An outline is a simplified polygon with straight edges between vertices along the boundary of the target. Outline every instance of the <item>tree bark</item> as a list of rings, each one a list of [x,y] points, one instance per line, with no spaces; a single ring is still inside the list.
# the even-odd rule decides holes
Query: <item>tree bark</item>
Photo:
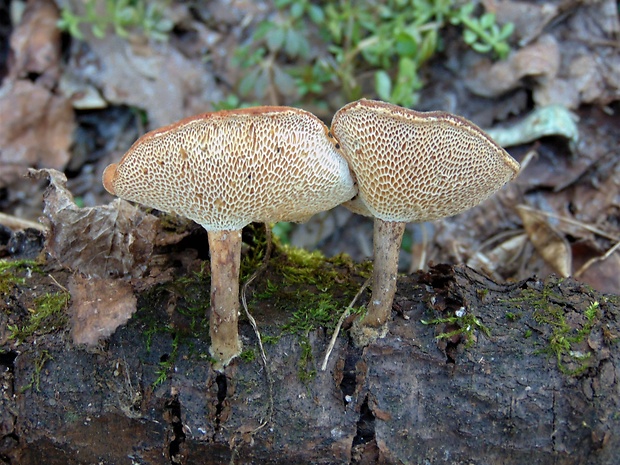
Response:
[[[383,464],[616,464],[620,453],[620,380],[618,346],[620,316],[617,297],[601,295],[571,279],[534,279],[506,285],[497,284],[465,266],[434,266],[429,272],[400,277],[388,335],[363,349],[355,349],[345,333],[339,337],[325,372],[318,370],[331,335],[319,329],[308,336],[316,377],[298,376],[304,347],[296,335],[282,335],[277,343],[265,345],[269,369],[268,377],[259,360],[236,359],[220,374],[205,360],[197,359],[194,354],[208,352],[208,342],[199,337],[179,345],[177,362],[163,383],[154,385],[159,363],[175,349],[171,333],[154,333],[148,352],[144,342],[144,325],[137,316],[115,333],[104,348],[91,353],[67,342],[62,334],[54,334],[4,350],[0,362],[4,366],[0,418],[0,463],[21,464],[193,464],[246,463]],[[263,334],[280,334],[280,316],[268,312],[274,302],[268,301],[253,313]],[[244,348],[256,346],[256,337],[247,321],[240,322]],[[553,343],[569,340],[565,351],[550,352]],[[560,318],[555,324],[544,322],[548,311]],[[466,320],[473,325],[471,332],[458,332]],[[562,320],[570,329],[558,332]],[[448,320],[458,312],[462,320]]]

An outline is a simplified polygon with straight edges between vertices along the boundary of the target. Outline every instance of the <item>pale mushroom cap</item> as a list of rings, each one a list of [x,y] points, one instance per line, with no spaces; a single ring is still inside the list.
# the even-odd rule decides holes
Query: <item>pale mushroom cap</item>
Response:
[[[331,130],[342,146],[342,152],[357,179],[359,196],[345,205],[356,213],[369,214],[386,221],[421,222],[454,215],[476,205],[490,196],[518,173],[519,164],[477,126],[463,118],[444,112],[418,112],[380,101],[361,100],[349,104],[340,109],[333,118]]]
[[[304,221],[317,212],[328,210],[353,197],[357,192],[347,164],[337,148],[337,143],[321,120],[306,111],[285,107],[257,107],[248,109],[214,112],[185,119],[173,125],[150,132],[136,141],[119,163],[110,165],[104,173],[103,184],[111,194],[167,212],[174,212],[194,220],[209,230],[228,230],[239,229],[251,222]]]

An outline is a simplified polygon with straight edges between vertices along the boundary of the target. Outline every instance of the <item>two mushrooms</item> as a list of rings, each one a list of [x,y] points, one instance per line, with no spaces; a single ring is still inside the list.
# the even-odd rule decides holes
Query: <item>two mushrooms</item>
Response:
[[[519,164],[474,124],[462,118],[443,112],[421,113],[379,101],[361,100],[341,108],[333,118],[331,131],[315,116],[303,110],[286,107],[260,107],[203,114],[148,133],[136,141],[119,163],[107,166],[102,183],[111,194],[166,212],[173,212],[193,220],[207,229],[211,260],[211,313],[210,317],[211,353],[218,369],[224,367],[242,351],[238,332],[241,229],[250,222],[305,221],[314,214],[343,204],[355,213],[374,217],[374,264],[371,299],[365,316],[354,324],[351,335],[359,346],[385,334],[396,287],[398,253],[406,222],[428,221],[457,214],[482,202],[515,176],[519,168]]]

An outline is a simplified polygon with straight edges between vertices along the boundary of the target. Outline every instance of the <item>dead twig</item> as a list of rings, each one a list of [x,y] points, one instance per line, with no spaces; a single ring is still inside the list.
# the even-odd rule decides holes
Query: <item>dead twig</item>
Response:
[[[334,347],[339,333],[342,325],[344,321],[349,315],[351,310],[356,302],[363,292],[368,286],[370,282],[371,278],[370,276],[364,283],[357,293],[353,299],[349,304],[341,316],[336,326],[329,345],[325,355],[321,370],[325,371],[327,366],[328,360]]]
[[[39,223],[19,218],[12,215],[5,214],[0,212],[0,224],[4,225],[10,229],[14,230],[35,229],[39,231],[45,232],[49,229],[43,225]]]

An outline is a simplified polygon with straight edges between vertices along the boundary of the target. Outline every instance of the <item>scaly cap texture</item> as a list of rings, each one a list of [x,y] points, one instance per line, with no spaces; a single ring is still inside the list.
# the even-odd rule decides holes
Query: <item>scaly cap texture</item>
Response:
[[[411,222],[423,222],[454,215],[472,207],[489,197],[518,173],[519,165],[510,155],[479,128],[464,118],[443,112],[419,112],[383,102],[363,99],[344,106],[334,115],[331,130],[342,146],[342,152],[357,179],[359,194],[353,201],[344,204],[354,212],[373,216],[386,221]]]
[[[196,116],[146,134],[136,141],[119,163],[107,166],[103,178],[104,187],[113,195],[167,212],[174,212],[194,220],[208,230],[230,230],[239,229],[251,222],[304,221],[317,212],[324,211],[352,198],[357,192],[346,162],[337,148],[337,142],[320,119],[308,112],[290,107],[256,107],[247,109],[214,112]]]

